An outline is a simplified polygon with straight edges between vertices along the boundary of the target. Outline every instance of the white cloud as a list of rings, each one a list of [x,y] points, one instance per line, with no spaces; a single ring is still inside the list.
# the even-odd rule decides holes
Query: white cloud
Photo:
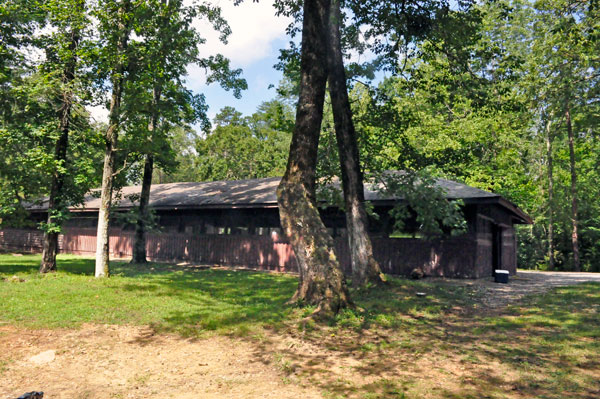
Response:
[[[276,16],[272,0],[261,0],[257,3],[252,0],[246,0],[236,7],[233,0],[207,0],[208,3],[221,7],[223,17],[228,23],[232,32],[228,39],[228,44],[223,44],[219,39],[218,33],[214,31],[206,19],[196,20],[194,26],[206,40],[206,43],[200,46],[200,56],[207,56],[219,53],[230,59],[232,63],[232,68],[242,68],[246,71],[247,67],[266,58],[271,57],[277,52],[282,39],[286,38],[286,29],[292,18]],[[195,65],[190,65],[187,69],[187,80],[190,88],[197,91],[204,90],[206,86],[205,82],[206,74],[204,70]],[[108,118],[108,110],[103,106],[86,107],[95,120],[107,122]],[[256,78],[245,73],[244,77],[252,84],[252,80]],[[263,77],[257,80],[266,86],[269,82]],[[217,109],[211,109],[209,114],[212,118]],[[193,0],[186,0],[187,5],[191,4]],[[197,0],[200,4],[204,0]]]
[[[285,30],[292,19],[283,16],[277,17],[272,2],[264,0],[256,3],[251,0],[247,0],[235,7],[232,0],[214,0],[212,4],[220,6],[222,10],[222,15],[231,27],[232,33],[229,37],[227,46],[220,42],[217,33],[211,29],[207,29],[208,25],[205,20],[196,22],[196,27],[208,41],[200,47],[202,54],[210,54],[221,53],[230,59],[234,65],[245,66],[266,57],[273,51],[272,41],[285,37]]]
[[[108,122],[108,118],[109,110],[103,105],[97,105],[95,106],[87,106],[86,108],[92,118],[95,122],[103,122],[107,123]]]

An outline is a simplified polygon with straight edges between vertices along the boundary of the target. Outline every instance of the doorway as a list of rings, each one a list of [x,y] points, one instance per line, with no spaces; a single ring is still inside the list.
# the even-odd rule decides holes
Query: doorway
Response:
[[[492,224],[492,276],[495,276],[495,269],[502,269],[502,227],[496,224]]]

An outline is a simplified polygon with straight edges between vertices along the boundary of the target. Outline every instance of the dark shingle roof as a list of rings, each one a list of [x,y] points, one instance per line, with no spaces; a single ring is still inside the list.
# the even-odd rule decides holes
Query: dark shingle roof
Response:
[[[273,207],[277,206],[276,190],[281,178],[277,177],[230,181],[200,182],[189,182],[158,184],[152,184],[149,207],[156,209],[233,208],[252,207]],[[444,190],[448,199],[463,199],[466,203],[502,199],[500,195],[481,190],[458,182],[442,179],[438,179],[436,184]],[[122,189],[121,198],[115,201],[115,206],[122,209],[132,208],[135,204],[130,200],[141,192],[141,186],[129,186]],[[376,203],[388,202],[397,200],[399,198],[387,197],[376,191],[372,185],[365,187],[365,198]],[[71,210],[90,211],[97,211],[100,205],[100,200],[95,194],[88,194],[83,206],[75,207]],[[29,209],[40,211],[47,209],[47,201],[40,205],[34,205]],[[132,199],[137,202],[136,198]]]

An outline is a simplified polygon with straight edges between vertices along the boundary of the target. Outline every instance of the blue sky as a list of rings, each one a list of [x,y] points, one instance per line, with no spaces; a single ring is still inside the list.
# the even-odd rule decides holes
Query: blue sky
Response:
[[[242,99],[236,99],[231,93],[224,90],[217,84],[205,85],[205,71],[196,66],[189,67],[186,79],[189,88],[196,93],[204,94],[209,108],[208,115],[211,120],[224,106],[232,106],[245,115],[252,114],[262,102],[273,99],[276,94],[274,88],[268,89],[269,85],[277,85],[282,77],[282,73],[274,69],[280,49],[287,47],[290,38],[284,33],[292,19],[276,16],[271,0],[262,0],[257,3],[252,0],[246,0],[238,6],[233,6],[233,0],[211,0],[210,3],[221,7],[223,17],[229,22],[232,32],[226,45],[218,41],[218,34],[210,29],[205,21],[199,20],[195,22],[195,27],[207,41],[200,48],[201,57],[220,53],[230,59],[232,68],[241,68],[248,85],[248,90],[242,92]],[[107,121],[108,111],[104,106],[89,107],[93,117],[97,120]],[[368,59],[369,55],[352,54],[351,58],[356,61]],[[376,81],[381,80],[383,74],[379,74]]]
[[[224,91],[218,84],[206,85],[204,71],[196,66],[189,67],[186,79],[189,88],[196,93],[203,93],[209,106],[208,116],[212,119],[223,106],[232,106],[246,115],[253,113],[260,104],[275,97],[275,89],[268,89],[270,84],[277,85],[283,75],[274,69],[280,49],[286,46],[289,40],[285,31],[291,19],[283,17],[277,17],[271,1],[265,0],[256,3],[251,0],[246,0],[238,6],[233,6],[233,0],[213,0],[209,2],[221,7],[223,17],[229,22],[232,32],[226,45],[218,41],[218,34],[207,27],[206,21],[196,21],[195,26],[207,42],[200,46],[201,57],[220,53],[230,59],[232,68],[241,68],[248,85],[248,90],[243,91],[241,100],[236,99],[231,92]],[[93,117],[100,121],[107,121],[108,111],[104,106],[89,107]]]
[[[242,98],[238,100],[231,93],[220,88],[218,84],[205,85],[205,72],[196,67],[188,68],[188,85],[195,93],[203,93],[209,106],[209,115],[211,119],[223,106],[232,106],[244,114],[252,114],[260,104],[275,97],[275,90],[267,88],[271,85],[276,85],[282,79],[282,73],[273,68],[277,61],[280,49],[286,46],[289,40],[284,31],[290,22],[288,18],[275,16],[275,10],[272,6],[272,2],[263,0],[258,3],[248,0],[238,6],[233,6],[233,0],[214,0],[213,4],[220,5],[224,17],[228,22],[232,30],[227,46],[221,43],[214,32],[206,30],[201,20],[195,26],[207,40],[206,44],[199,46],[202,56],[220,53],[230,59],[233,68],[241,68],[248,85],[248,90],[242,92]]]
[[[189,87],[197,93],[202,93],[206,96],[206,100],[209,105],[209,114],[212,119],[217,112],[225,106],[232,106],[244,114],[248,115],[254,112],[259,104],[276,96],[275,88],[268,88],[271,84],[276,86],[282,77],[282,73],[272,68],[277,62],[278,53],[277,49],[283,47],[287,44],[286,40],[277,39],[271,42],[273,49],[266,55],[259,59],[248,62],[238,63],[234,64],[233,67],[243,69],[242,77],[245,78],[248,84],[248,89],[242,92],[242,96],[239,100],[234,97],[231,91],[225,91],[216,83],[209,85],[204,85],[204,78],[203,73],[196,77],[197,71],[191,71],[187,79],[189,83]]]

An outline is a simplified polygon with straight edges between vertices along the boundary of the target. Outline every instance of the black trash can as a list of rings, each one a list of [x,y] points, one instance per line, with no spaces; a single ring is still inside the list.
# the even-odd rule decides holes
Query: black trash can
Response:
[[[509,281],[509,271],[507,270],[496,269],[495,272],[495,282],[498,283],[508,283]]]

